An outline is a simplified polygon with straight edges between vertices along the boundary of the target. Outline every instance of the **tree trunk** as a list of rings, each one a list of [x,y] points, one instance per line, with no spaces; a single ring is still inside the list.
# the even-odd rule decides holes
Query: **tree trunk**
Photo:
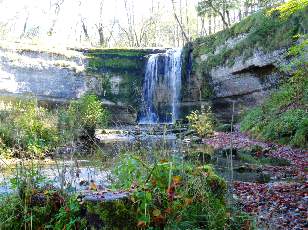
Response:
[[[173,6],[173,14],[177,22],[177,23],[181,30],[182,34],[185,39],[186,42],[189,42],[190,40],[188,37],[182,24],[176,13],[175,5],[174,4],[174,0],[171,0],[171,2]]]
[[[89,41],[90,39],[87,28],[83,20],[81,18],[82,27],[86,40]]]
[[[209,27],[208,32],[209,30],[209,35],[213,34],[212,33],[212,16],[213,15],[209,14],[209,24],[208,25]]]

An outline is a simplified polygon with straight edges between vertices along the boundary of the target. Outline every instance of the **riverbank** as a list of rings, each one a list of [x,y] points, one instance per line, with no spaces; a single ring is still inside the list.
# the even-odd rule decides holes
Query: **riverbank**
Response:
[[[305,229],[308,225],[307,219],[308,201],[308,184],[307,186],[308,176],[307,172],[308,166],[308,154],[307,150],[301,149],[295,149],[290,147],[253,139],[246,134],[238,132],[230,133],[226,133],[218,132],[212,137],[204,140],[205,143],[217,149],[226,149],[230,148],[231,142],[234,149],[239,150],[251,147],[260,146],[259,151],[253,153],[256,158],[260,158],[264,156],[288,160],[289,164],[284,166],[262,165],[262,172],[269,177],[267,183],[246,182],[238,181],[234,181],[232,193],[235,200],[240,203],[243,210],[256,216],[257,226],[263,229]]]

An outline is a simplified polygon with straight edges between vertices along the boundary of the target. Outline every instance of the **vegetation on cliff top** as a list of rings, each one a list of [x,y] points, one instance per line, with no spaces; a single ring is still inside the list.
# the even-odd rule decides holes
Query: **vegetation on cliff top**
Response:
[[[307,0],[292,0],[276,8],[263,10],[250,16],[238,23],[227,29],[206,37],[198,38],[194,43],[194,49],[193,54],[196,59],[203,55],[206,55],[206,59],[196,68],[203,68],[203,72],[207,72],[214,67],[220,65],[233,65],[236,57],[244,56],[246,58],[251,57],[256,50],[260,50],[266,53],[283,48],[288,48],[298,39],[295,35],[306,32],[308,25],[308,4]]]

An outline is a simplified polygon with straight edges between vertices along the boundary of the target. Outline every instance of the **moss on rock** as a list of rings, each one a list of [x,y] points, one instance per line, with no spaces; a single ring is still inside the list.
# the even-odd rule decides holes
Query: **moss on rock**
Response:
[[[162,52],[161,50],[145,49],[92,49],[84,51],[84,52],[87,57],[88,63],[86,71],[88,75],[96,77],[101,87],[101,96],[105,99],[118,103],[122,103],[133,107],[137,110],[139,105],[142,91],[142,85],[144,73],[148,55],[153,53]],[[112,89],[113,85],[112,78],[119,78],[116,92]]]
[[[100,219],[96,219],[94,223],[90,223],[93,227],[97,224],[102,224],[105,229],[115,229],[122,230],[136,229],[137,223],[136,211],[134,207],[132,202],[128,199],[121,200],[108,201],[97,203],[93,203],[87,202],[86,206],[88,214],[86,215],[91,216],[96,215]]]

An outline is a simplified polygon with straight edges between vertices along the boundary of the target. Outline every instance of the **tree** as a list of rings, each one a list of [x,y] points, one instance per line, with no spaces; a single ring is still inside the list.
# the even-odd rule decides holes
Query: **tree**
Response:
[[[230,10],[235,9],[237,2],[238,4],[238,0],[203,0],[198,3],[197,10],[199,16],[208,16],[210,15],[219,16],[221,19],[225,28],[229,27],[231,23],[230,20]]]
[[[53,19],[50,27],[48,33],[49,36],[52,36],[54,31],[54,28],[58,19],[59,14],[61,9],[61,7],[63,4],[65,0],[50,0],[50,10],[54,9],[54,17]]]
[[[124,0],[124,7],[126,15],[126,22],[118,23],[120,30],[127,40],[127,45],[131,47],[138,47],[147,46],[150,44],[150,40],[148,38],[148,34],[152,34],[152,33],[156,28],[156,26],[157,20],[153,19],[155,18],[154,5],[152,5],[150,9],[150,13],[148,17],[143,17],[137,20],[136,19],[136,15],[134,3],[135,2],[131,1]]]
[[[96,24],[95,26],[98,32],[99,38],[99,45],[103,47],[107,47],[111,38],[112,38],[113,34],[113,30],[116,23],[116,22],[115,18],[111,24],[109,30],[107,27],[104,23],[104,18],[103,20],[104,12],[104,0],[101,0],[99,10],[99,20]]]
[[[189,42],[190,40],[185,30],[182,20],[182,14],[180,11],[181,18],[180,16],[181,20],[179,18],[177,14],[175,4],[175,0],[171,0],[171,1],[173,8],[173,14],[176,21],[181,30],[183,37],[185,38],[186,42]],[[186,5],[187,7],[187,4]]]

